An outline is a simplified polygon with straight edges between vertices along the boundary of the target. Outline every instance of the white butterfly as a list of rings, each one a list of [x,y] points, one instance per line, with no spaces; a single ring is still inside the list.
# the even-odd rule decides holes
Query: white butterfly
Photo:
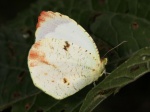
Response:
[[[96,46],[89,34],[78,24],[67,16],[61,14],[57,12],[52,12],[50,11],[46,12],[42,11],[38,19],[36,34],[36,39],[29,52],[28,59],[28,65],[34,85],[39,88],[43,91],[56,99],[63,99],[77,92],[86,86],[97,80],[101,76],[105,69],[105,66],[107,62],[107,59],[100,60],[100,57]]]

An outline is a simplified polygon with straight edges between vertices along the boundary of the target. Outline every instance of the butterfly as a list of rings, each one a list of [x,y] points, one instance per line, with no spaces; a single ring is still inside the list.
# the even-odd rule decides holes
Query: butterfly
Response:
[[[89,34],[78,24],[72,19],[65,15],[61,14],[57,12],[47,11],[42,11],[38,18],[38,22],[36,28],[35,37],[35,42],[29,51],[28,58],[28,65],[29,69],[34,85],[49,95],[56,99],[60,100],[65,98],[74,94],[86,86],[97,80],[105,71],[105,66],[107,63],[107,58],[101,59],[100,58],[98,50],[93,40]]]

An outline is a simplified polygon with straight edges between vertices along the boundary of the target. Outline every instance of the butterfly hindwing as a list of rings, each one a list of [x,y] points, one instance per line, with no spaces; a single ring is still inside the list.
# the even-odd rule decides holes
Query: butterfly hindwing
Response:
[[[85,49],[81,48],[81,47],[72,43],[71,42],[60,39],[54,38],[44,38],[33,45],[29,53],[28,60],[28,64],[31,74],[32,79],[35,85],[46,93],[52,96],[57,99],[61,99],[71,95],[75,93],[87,85],[88,85],[94,81],[98,78],[99,70],[100,63],[94,58],[90,52]]]

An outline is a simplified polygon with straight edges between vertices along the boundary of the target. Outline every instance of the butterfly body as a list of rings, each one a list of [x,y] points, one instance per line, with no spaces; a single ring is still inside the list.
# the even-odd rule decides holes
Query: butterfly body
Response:
[[[47,12],[42,12],[38,20],[37,28],[36,33],[36,38],[35,42],[31,48],[29,52],[28,60],[28,64],[31,75],[31,77],[35,86],[36,86],[42,90],[46,93],[57,99],[63,99],[77,92],[86,86],[97,80],[102,74],[105,69],[104,68],[105,64],[107,63],[106,59],[104,60],[100,60],[100,57],[96,46],[94,42],[87,32],[79,25],[73,20],[68,17],[57,12],[56,13],[49,11]]]

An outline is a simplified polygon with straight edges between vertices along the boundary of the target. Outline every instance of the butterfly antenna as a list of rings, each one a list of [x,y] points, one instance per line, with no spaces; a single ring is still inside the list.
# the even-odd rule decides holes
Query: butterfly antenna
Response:
[[[124,41],[122,42],[113,48],[108,51],[103,57],[105,57],[108,53],[121,45],[126,42],[128,41]]]

